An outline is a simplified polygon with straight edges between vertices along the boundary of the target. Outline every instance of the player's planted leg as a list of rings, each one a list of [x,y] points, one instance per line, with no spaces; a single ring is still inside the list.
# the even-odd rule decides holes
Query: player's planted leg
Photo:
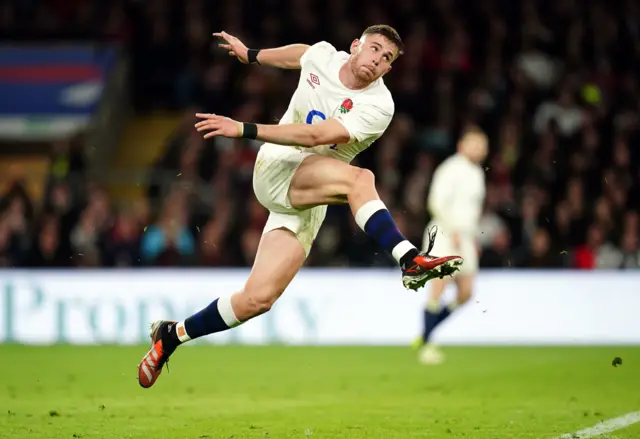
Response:
[[[434,257],[429,254],[432,245],[424,252],[419,252],[416,247],[403,236],[385,205],[379,198],[375,185],[375,177],[371,171],[353,166],[338,160],[318,155],[307,157],[301,164],[294,175],[289,192],[289,197],[292,205],[299,208],[323,204],[341,204],[348,203],[359,227],[379,243],[378,244],[393,256],[401,267],[403,274],[403,283],[406,288],[417,290],[431,279],[444,277],[457,271],[462,262],[462,258],[455,256]],[[435,232],[430,239],[435,241]]]
[[[436,346],[430,342],[432,333],[439,324],[450,314],[450,310],[449,306],[443,307],[441,303],[441,296],[446,286],[447,282],[443,280],[437,279],[431,283],[431,288],[430,295],[423,312],[423,331],[420,342],[420,347],[419,358],[421,363],[428,364],[441,364],[444,360],[444,356]]]
[[[164,320],[153,323],[151,336],[152,342],[151,348],[138,366],[138,379],[141,386],[147,388],[154,384],[168,360],[179,345],[194,339],[233,328],[270,310],[272,305],[280,296],[303,264],[306,257],[305,252],[295,235],[287,230],[277,229],[267,233],[262,237],[251,273],[243,289],[232,295],[222,296],[197,313],[180,322]]]
[[[431,341],[434,330],[456,310],[462,305],[468,301],[471,295],[471,288],[472,278],[469,276],[459,276],[455,278],[457,291],[457,295],[455,300],[446,306],[442,306],[440,299],[448,282],[438,279],[432,282],[432,289],[424,311],[424,321],[422,339],[422,345],[419,355],[420,361],[425,364],[438,364],[444,362],[444,356],[439,350]]]

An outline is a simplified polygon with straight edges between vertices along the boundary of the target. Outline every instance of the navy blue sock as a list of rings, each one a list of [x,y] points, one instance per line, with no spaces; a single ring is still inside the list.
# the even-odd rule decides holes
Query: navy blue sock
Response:
[[[425,344],[429,342],[430,337],[433,331],[439,323],[439,313],[432,311],[428,309],[424,309],[424,322],[422,339]]]
[[[447,318],[451,315],[452,311],[449,307],[443,307],[438,316],[438,324],[440,324]]]
[[[417,249],[402,235],[390,213],[385,206],[380,200],[372,200],[363,205],[357,212],[355,216],[356,222],[360,227],[364,231],[370,236],[377,241],[379,245],[392,255],[401,266],[404,267],[409,264],[419,253]]]
[[[423,334],[422,338],[424,343],[428,343],[432,333],[438,325],[442,323],[452,312],[448,307],[443,307],[440,311],[436,312],[432,311],[428,308],[424,310],[424,323]]]
[[[184,322],[180,322],[175,325],[176,335],[180,342],[184,342],[214,333],[227,330],[240,324],[232,310],[230,296],[217,299],[203,309],[184,320]]]
[[[185,329],[190,338],[193,339],[217,332],[221,332],[230,328],[223,319],[218,309],[218,303],[219,299],[217,299],[200,311],[184,320],[184,325]]]

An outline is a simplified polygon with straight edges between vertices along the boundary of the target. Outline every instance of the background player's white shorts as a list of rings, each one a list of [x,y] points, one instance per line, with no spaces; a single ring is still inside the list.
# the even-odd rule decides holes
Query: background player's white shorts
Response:
[[[270,213],[263,234],[275,229],[286,228],[294,233],[302,245],[307,257],[326,215],[327,206],[318,206],[310,209],[300,210],[293,208],[288,197],[288,193],[292,178],[298,167],[306,157],[313,154],[290,147],[272,144],[264,144],[258,153],[253,174],[253,188],[257,199]]]
[[[464,260],[459,271],[452,275],[455,277],[459,275],[473,275],[477,273],[479,268],[479,260],[475,238],[463,235],[460,240],[460,248],[456,250],[453,243],[452,235],[439,226],[437,232],[435,243],[433,248],[429,254],[440,257],[443,256],[450,256],[454,255],[462,257]],[[424,233],[423,238],[423,250],[427,249],[429,244],[428,231],[434,224],[429,224]]]

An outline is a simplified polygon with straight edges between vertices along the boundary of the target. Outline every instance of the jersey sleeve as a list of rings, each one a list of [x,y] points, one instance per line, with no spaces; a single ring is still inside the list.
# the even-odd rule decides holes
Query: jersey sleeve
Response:
[[[300,65],[303,67],[311,62],[325,64],[328,60],[329,56],[337,51],[334,46],[329,43],[325,41],[321,41],[309,47],[300,58]]]
[[[346,128],[350,135],[350,143],[357,142],[374,141],[380,137],[388,127],[393,117],[394,112],[393,101],[389,102],[384,102],[367,104],[363,103],[360,105],[356,102],[351,110],[345,114],[340,115],[336,118]]]

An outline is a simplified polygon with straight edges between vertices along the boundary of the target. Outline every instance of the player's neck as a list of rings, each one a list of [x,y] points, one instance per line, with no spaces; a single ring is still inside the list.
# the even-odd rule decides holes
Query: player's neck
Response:
[[[464,159],[468,162],[475,165],[478,164],[470,157],[468,155],[461,152],[458,152],[458,155]]]
[[[368,87],[372,83],[370,82],[361,80],[354,75],[349,66],[349,62],[345,62],[341,67],[339,71],[339,78],[342,84],[347,88],[353,90],[361,90]]]

